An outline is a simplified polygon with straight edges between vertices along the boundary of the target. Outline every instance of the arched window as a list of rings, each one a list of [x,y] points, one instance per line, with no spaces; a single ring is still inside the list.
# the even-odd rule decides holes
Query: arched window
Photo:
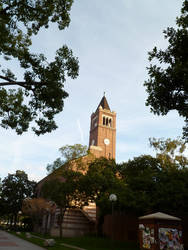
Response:
[[[105,125],[105,117],[103,115],[103,125]]]
[[[109,126],[112,127],[112,121],[113,120],[109,119]]]
[[[112,119],[113,121],[112,117],[104,116],[102,118],[102,122],[103,126],[113,127],[112,126]]]

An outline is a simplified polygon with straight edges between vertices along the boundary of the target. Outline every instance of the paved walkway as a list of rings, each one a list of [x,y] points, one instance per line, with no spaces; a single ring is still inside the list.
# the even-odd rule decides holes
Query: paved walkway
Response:
[[[43,250],[46,248],[42,248],[29,242],[19,238],[15,236],[4,231],[0,230],[0,250]]]

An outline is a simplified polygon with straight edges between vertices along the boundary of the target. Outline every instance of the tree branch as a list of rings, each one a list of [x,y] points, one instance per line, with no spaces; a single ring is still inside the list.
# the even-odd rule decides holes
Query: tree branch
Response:
[[[4,86],[13,85],[18,85],[24,87],[26,87],[25,83],[26,85],[26,82],[17,82],[11,81],[13,82],[4,82],[0,83],[0,87]]]
[[[0,78],[9,82],[2,82],[0,83],[0,87],[11,85],[18,85],[25,88],[29,86],[29,85],[27,85],[27,82],[21,81],[15,81],[7,77],[0,75]],[[42,85],[45,83],[39,82],[32,82],[32,84],[30,86],[35,85]]]
[[[7,77],[0,75],[0,78],[9,82],[4,82],[0,83],[0,87],[4,86],[13,85],[18,85],[22,87],[26,87],[25,84],[25,82],[17,82]]]
[[[0,78],[7,81],[11,82],[15,82],[14,81],[7,77],[0,75]]]
[[[2,9],[1,8],[0,15],[4,14],[8,14],[5,12],[10,9],[12,6],[7,6],[6,8]]]

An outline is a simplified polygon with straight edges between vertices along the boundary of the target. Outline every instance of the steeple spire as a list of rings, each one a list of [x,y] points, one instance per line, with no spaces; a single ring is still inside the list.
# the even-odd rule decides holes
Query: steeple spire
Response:
[[[109,105],[105,96],[105,91],[103,97],[101,100],[96,110],[97,111],[101,105],[102,108],[110,111],[110,109]]]

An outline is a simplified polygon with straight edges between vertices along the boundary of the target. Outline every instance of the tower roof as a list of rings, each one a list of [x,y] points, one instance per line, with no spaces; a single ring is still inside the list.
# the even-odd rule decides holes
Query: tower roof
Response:
[[[105,95],[104,95],[99,104],[96,111],[98,110],[100,106],[104,109],[109,110],[110,112],[110,107],[109,106],[106,98]]]

